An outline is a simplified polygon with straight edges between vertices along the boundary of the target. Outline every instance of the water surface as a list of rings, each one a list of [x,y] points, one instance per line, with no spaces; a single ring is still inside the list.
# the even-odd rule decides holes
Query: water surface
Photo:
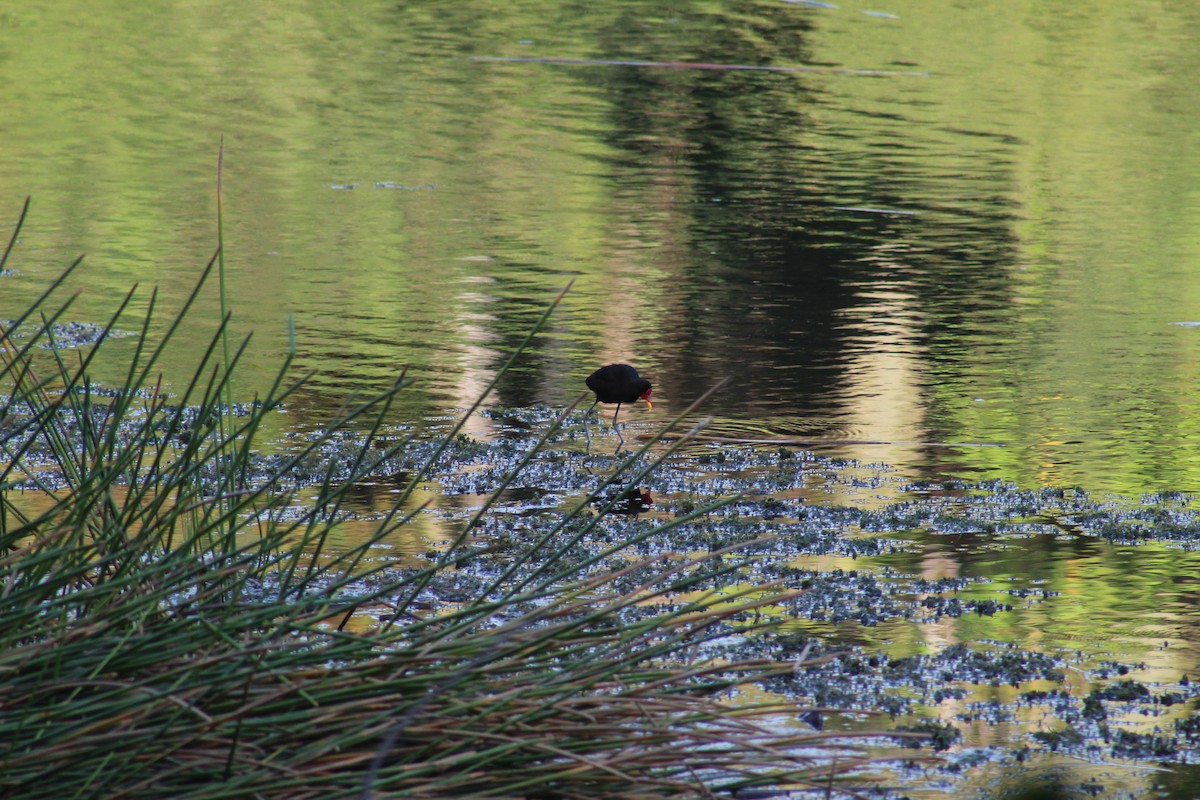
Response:
[[[1185,5],[1016,6],[1003,12],[902,1],[885,10],[759,2],[661,8],[654,4],[591,4],[544,13],[543,6],[309,5],[269,18],[242,13],[229,4],[191,2],[148,18],[116,7],[79,23],[69,5],[36,5],[5,13],[5,149],[0,180],[10,219],[27,193],[36,201],[3,301],[10,314],[75,254],[88,253],[78,316],[98,322],[135,280],[178,304],[215,244],[215,149],[224,134],[228,287],[238,330],[254,332],[253,367],[268,373],[286,349],[289,314],[299,329],[298,369],[313,370],[311,412],[338,406],[348,391],[382,387],[406,364],[421,381],[400,412],[408,417],[466,406],[558,288],[576,281],[564,308],[498,393],[502,404],[567,403],[595,364],[629,359],[654,379],[659,406],[643,420],[662,420],[724,376],[732,381],[708,406],[723,432],[897,442],[994,443],[1003,448],[853,447],[851,451],[928,475],[980,476],[1123,491],[1196,488],[1197,360],[1198,281],[1196,115],[1194,34],[1200,13]],[[687,68],[686,64],[800,68],[808,71]],[[210,296],[200,319],[216,319]]]
[[[667,420],[722,378],[730,379],[701,412],[715,417],[709,433],[734,438],[802,437],[821,453],[888,465],[905,481],[1002,480],[1022,487],[1079,486],[1098,496],[1200,490],[1200,191],[1199,5],[1187,3],[1008,3],[1000,7],[903,0],[876,7],[775,2],[508,4],[302,3],[271,11],[193,0],[148,14],[119,4],[32,3],[0,13],[4,151],[0,152],[0,218],[14,220],[26,194],[34,207],[0,290],[0,317],[13,318],[76,254],[87,253],[70,319],[103,324],[134,282],[140,312],[157,286],[159,308],[178,308],[216,247],[216,151],[222,136],[227,291],[237,332],[255,336],[240,381],[245,399],[267,384],[289,349],[289,318],[298,330],[294,374],[313,373],[280,428],[318,425],[355,393],[385,389],[404,366],[418,381],[395,406],[397,423],[442,417],[470,405],[559,290],[574,282],[566,300],[491,398],[502,406],[565,405],[583,393],[583,377],[604,362],[630,361],[655,382],[654,409],[621,410],[637,431]],[[1120,549],[1049,537],[998,549],[974,540],[930,539],[889,566],[918,573],[972,573],[1002,584],[1042,584],[1069,598],[961,624],[913,647],[990,637],[1050,648],[1115,648],[1166,681],[1195,664],[1194,559],[1164,545]],[[214,283],[165,362],[169,381],[184,381],[220,318]],[[132,343],[118,341],[96,376],[117,382]],[[904,499],[812,495],[805,502],[866,503]],[[492,436],[496,422],[478,417],[471,434]]]

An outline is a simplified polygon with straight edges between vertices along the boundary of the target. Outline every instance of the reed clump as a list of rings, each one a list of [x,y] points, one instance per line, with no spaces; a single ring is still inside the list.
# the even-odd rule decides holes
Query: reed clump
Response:
[[[595,518],[576,512],[548,531],[538,564],[513,565],[477,595],[432,613],[422,610],[422,592],[480,547],[463,536],[422,565],[400,568],[377,546],[419,514],[405,493],[364,543],[336,551],[327,545],[350,487],[413,441],[379,443],[392,400],[405,382],[348,409],[294,452],[266,463],[256,456],[263,421],[303,385],[284,363],[271,390],[242,409],[231,408],[227,389],[246,343],[223,354],[224,323],[188,382],[169,399],[158,376],[160,358],[216,262],[214,256],[189,299],[154,337],[156,301],[151,295],[122,386],[96,387],[88,371],[131,299],[116,310],[95,343],[71,353],[56,338],[72,302],[58,299],[68,269],[25,314],[0,330],[0,797],[189,798],[491,797],[640,798],[730,793],[751,787],[820,786],[868,758],[827,735],[784,724],[800,711],[787,703],[740,701],[736,688],[795,667],[766,660],[727,661],[693,656],[705,641],[727,633],[728,622],[778,598],[778,591],[739,590],[729,553],[677,563],[669,569],[630,557],[622,570],[595,559],[555,559],[587,533]],[[289,475],[351,429],[360,445],[326,469],[300,511]],[[415,487],[442,452],[438,446],[409,480]]]

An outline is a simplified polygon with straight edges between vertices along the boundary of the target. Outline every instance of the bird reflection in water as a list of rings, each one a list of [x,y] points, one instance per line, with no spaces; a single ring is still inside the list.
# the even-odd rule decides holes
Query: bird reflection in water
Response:
[[[606,513],[624,516],[636,516],[649,510],[653,505],[653,499],[648,490],[632,487],[625,487],[608,492],[593,499],[592,503],[599,511],[611,502],[616,501],[614,505]]]

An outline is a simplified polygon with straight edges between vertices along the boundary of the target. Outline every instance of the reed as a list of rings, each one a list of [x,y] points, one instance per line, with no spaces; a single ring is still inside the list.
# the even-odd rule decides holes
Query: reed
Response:
[[[0,796],[129,798],[556,797],[642,798],[730,793],[751,787],[820,786],[871,757],[825,734],[778,724],[802,711],[788,703],[739,700],[737,688],[796,667],[789,662],[697,660],[697,647],[728,632],[727,624],[785,595],[780,587],[739,588],[730,550],[671,566],[630,558],[623,570],[568,556],[593,523],[581,504],[541,539],[537,564],[516,563],[476,597],[434,614],[420,614],[418,596],[429,583],[481,549],[464,535],[421,568],[401,568],[376,547],[421,512],[404,497],[360,545],[334,550],[327,544],[351,485],[413,444],[411,438],[376,446],[403,376],[389,390],[345,410],[301,448],[266,471],[254,457],[264,419],[303,386],[286,358],[272,387],[241,416],[230,414],[230,383],[247,342],[227,347],[226,315],[188,381],[169,402],[159,374],[160,358],[220,258],[215,255],[160,336],[151,335],[159,308],[152,292],[123,385],[99,391],[88,374],[107,337],[75,355],[55,343],[55,325],[71,308],[60,290],[73,265],[0,337],[0,693]],[[325,469],[312,501],[300,513],[287,476],[353,427],[357,448],[342,465]],[[650,442],[596,490],[629,483],[649,460]],[[609,549],[610,556],[687,519],[647,529]],[[410,479],[415,486],[442,453],[439,447]],[[132,294],[113,313],[108,330],[127,312]],[[571,418],[565,412],[544,435],[548,438]]]

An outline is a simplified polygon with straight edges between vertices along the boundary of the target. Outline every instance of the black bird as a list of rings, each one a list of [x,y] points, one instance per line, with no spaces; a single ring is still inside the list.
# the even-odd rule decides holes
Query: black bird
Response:
[[[635,368],[626,364],[610,364],[597,370],[586,379],[586,386],[595,393],[596,399],[588,413],[599,403],[617,403],[612,423],[615,427],[621,403],[634,403],[639,399],[645,400],[648,407],[653,408],[650,399],[653,384],[639,376]]]

